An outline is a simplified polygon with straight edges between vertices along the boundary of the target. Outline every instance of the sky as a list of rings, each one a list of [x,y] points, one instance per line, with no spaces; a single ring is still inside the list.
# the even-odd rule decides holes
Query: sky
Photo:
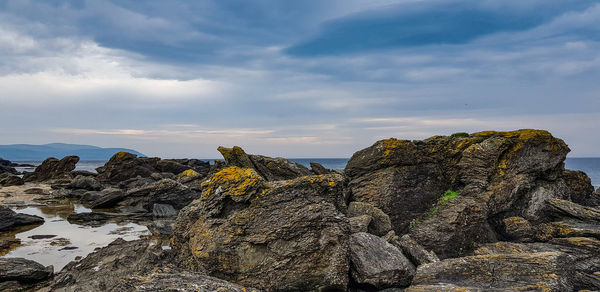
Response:
[[[257,0],[153,1],[117,0],[110,1],[0,0],[0,144],[41,144],[58,142],[132,148],[149,155],[163,157],[218,158],[217,146],[240,145],[249,153],[288,157],[347,157],[383,138],[422,139],[435,135],[486,130],[545,129],[569,144],[572,157],[600,157],[600,5],[596,0],[493,0],[466,1],[444,0],[327,0],[279,1]]]

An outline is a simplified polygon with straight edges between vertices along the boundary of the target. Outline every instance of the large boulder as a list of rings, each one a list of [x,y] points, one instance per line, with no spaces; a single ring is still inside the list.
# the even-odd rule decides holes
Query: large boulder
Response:
[[[362,232],[350,235],[350,244],[351,272],[353,279],[357,284],[380,289],[391,287],[405,287],[409,285],[415,272],[415,268],[399,249],[377,236],[367,233]]]
[[[45,221],[43,218],[38,216],[25,214],[17,213],[10,209],[4,206],[0,205],[0,231],[4,231],[13,228],[13,227],[29,225],[41,224]]]
[[[40,182],[52,180],[68,180],[72,179],[71,171],[75,169],[77,162],[81,159],[77,156],[67,156],[59,160],[52,157],[46,159],[40,165],[36,167],[33,173],[29,173],[25,174],[23,178],[27,182]]]
[[[506,216],[519,216],[536,221],[544,220],[542,209],[544,201],[556,198],[568,198],[569,188],[564,178],[564,160],[569,149],[563,141],[553,137],[549,132],[538,130],[520,130],[509,132],[486,131],[469,135],[437,136],[421,141],[411,141],[391,139],[379,141],[372,146],[354,154],[346,166],[345,172],[348,176],[351,201],[367,202],[389,214],[394,229],[399,235],[410,231],[411,237],[428,249],[432,249],[442,258],[454,256],[467,252],[477,242],[495,241],[495,230]],[[457,195],[446,199],[448,191]]]
[[[53,267],[51,266],[46,267],[34,261],[22,258],[0,258],[0,282],[11,281],[16,281],[22,283],[26,283],[39,282],[48,279],[53,273]]]
[[[182,263],[188,268],[239,284],[274,291],[299,291],[337,289],[346,289],[348,282],[348,245],[349,223],[343,213],[345,204],[343,185],[344,178],[340,175],[312,176],[301,177],[290,181],[269,183],[253,169],[230,166],[216,173],[208,182],[204,183],[202,196],[180,211],[174,229],[172,244]]]
[[[247,155],[242,148],[235,146],[232,148],[226,148],[221,146],[217,149],[223,156],[229,166],[235,166],[243,168],[249,168],[253,169],[268,181],[286,180],[314,174],[307,168],[298,163],[282,158],[273,158],[260,155]]]
[[[410,288],[406,291],[419,291],[423,287],[445,285],[464,288],[464,290],[454,290],[458,291],[573,291],[573,279],[574,273],[571,267],[573,260],[565,254],[560,252],[540,252],[538,253],[497,254],[470,256],[445,260],[419,266]]]

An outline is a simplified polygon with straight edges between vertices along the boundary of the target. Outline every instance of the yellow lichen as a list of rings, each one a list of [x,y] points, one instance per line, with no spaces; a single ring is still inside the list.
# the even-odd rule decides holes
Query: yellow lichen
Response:
[[[202,184],[204,190],[202,194],[202,198],[207,198],[213,191],[218,189],[232,196],[239,196],[247,194],[248,191],[257,189],[262,185],[263,181],[259,174],[253,170],[248,168],[240,168],[233,166],[222,169],[213,175],[213,177],[209,181]]]
[[[182,172],[178,175],[179,178],[190,177],[197,177],[200,175],[197,172],[192,169],[189,169]]]
[[[117,153],[113,156],[117,159],[121,159],[123,158],[128,154],[130,153],[127,152],[122,151]]]
[[[384,152],[384,156],[386,157],[390,155],[394,149],[395,149],[401,146],[410,144],[412,142],[405,140],[399,140],[394,138],[390,138],[382,141],[385,150]]]

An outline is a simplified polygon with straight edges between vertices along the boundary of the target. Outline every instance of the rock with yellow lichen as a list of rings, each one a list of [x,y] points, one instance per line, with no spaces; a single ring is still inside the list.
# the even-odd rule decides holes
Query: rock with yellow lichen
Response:
[[[414,239],[428,249],[433,249],[441,258],[458,256],[470,250],[474,244],[496,240],[496,229],[500,227],[505,217],[520,216],[536,222],[547,220],[543,211],[546,201],[552,199],[569,199],[574,190],[578,191],[577,197],[586,200],[590,191],[583,176],[564,171],[564,160],[569,149],[563,141],[542,130],[525,129],[507,132],[489,131],[449,136],[437,136],[421,141],[390,139],[379,141],[373,145],[354,154],[344,170],[349,179],[350,200],[369,203],[382,210],[390,216],[393,228],[399,235],[409,232]],[[440,198],[449,189],[461,195],[440,205]]]
[[[433,263],[422,265],[418,268],[412,284],[415,288],[409,287],[408,291],[419,291],[418,287],[429,285],[451,284],[455,286],[468,288],[472,290],[493,291],[573,291],[573,286],[571,280],[575,274],[571,267],[573,260],[562,252],[537,252],[535,253],[501,254],[480,255],[449,259]]]
[[[253,169],[231,166],[218,172],[208,181],[203,184],[204,191],[201,197],[184,208],[178,216],[174,230],[172,245],[184,267],[242,285],[272,291],[303,291],[335,289],[346,289],[349,269],[348,254],[349,222],[345,215],[344,178],[338,174],[299,177],[293,180],[269,183]]]
[[[217,149],[223,156],[225,158],[227,165],[253,169],[268,181],[286,180],[313,174],[308,168],[298,163],[282,158],[273,158],[260,155],[246,154],[243,149],[238,146],[234,146],[233,148],[226,148],[221,146]]]

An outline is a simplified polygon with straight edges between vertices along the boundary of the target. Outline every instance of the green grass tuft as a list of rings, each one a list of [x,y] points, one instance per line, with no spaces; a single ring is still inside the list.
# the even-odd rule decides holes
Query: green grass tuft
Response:
[[[460,195],[458,192],[455,192],[451,190],[447,190],[442,196],[440,199],[440,202],[444,202],[457,197]]]

